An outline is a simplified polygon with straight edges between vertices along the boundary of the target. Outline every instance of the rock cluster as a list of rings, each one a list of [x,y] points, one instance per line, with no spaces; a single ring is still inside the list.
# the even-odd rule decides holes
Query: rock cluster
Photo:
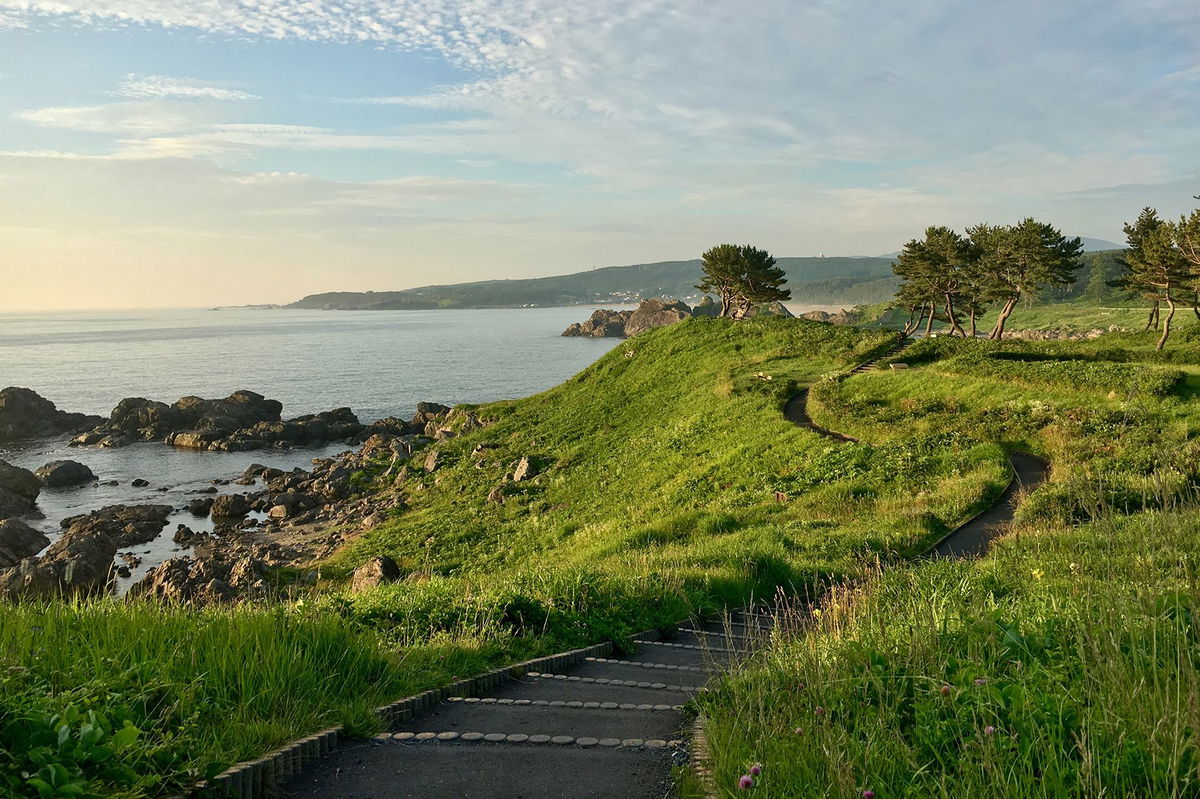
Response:
[[[53,403],[27,388],[8,387],[0,390],[0,442],[72,433],[92,428],[104,420],[100,417],[59,411]]]
[[[1067,328],[1060,328],[1041,330],[1034,329],[1007,331],[1005,337],[1009,338],[1033,341],[1062,340],[1089,340],[1098,338],[1108,332],[1115,332],[1124,329],[1117,326],[1112,326],[1107,329],[1095,328],[1085,331]]]
[[[811,311],[801,314],[799,318],[815,321],[826,322],[837,325],[850,325],[854,324],[858,321],[858,317],[851,312],[844,309],[836,313],[830,313],[818,310]]]
[[[681,301],[656,298],[642,301],[635,311],[596,310],[586,322],[573,324],[561,335],[569,337],[629,337],[653,328],[665,326],[689,318],[694,315],[691,308]]]
[[[648,330],[669,325],[693,317],[717,317],[720,312],[720,306],[707,296],[694,308],[681,301],[661,298],[643,300],[635,311],[621,311],[606,309],[594,311],[589,320],[571,325],[561,334],[566,337],[632,337]],[[781,303],[775,302],[751,308],[749,316],[770,315],[792,317],[791,312]]]
[[[269,569],[292,564],[301,556],[299,552],[275,544],[237,543],[227,544],[223,541],[220,550],[211,546],[205,548],[201,554],[172,558],[155,567],[130,588],[129,596],[151,598],[167,602],[206,604],[264,597],[268,592],[267,576]]]
[[[286,420],[281,419],[282,404],[254,392],[242,390],[224,399],[210,400],[192,396],[182,398],[171,405],[142,398],[126,398],[118,404],[107,421],[72,440],[71,444],[77,446],[120,447],[139,441],[162,441],[180,448],[227,451],[246,451],[272,447],[289,447],[354,438],[366,429],[348,407]]]
[[[63,519],[64,534],[40,557],[25,557],[16,564],[0,571],[0,598],[17,599],[39,599],[63,596],[89,596],[107,591],[112,581],[117,550],[151,540],[160,533],[172,509],[167,505],[124,506],[109,506],[95,513]],[[19,530],[18,535],[27,535]]]
[[[601,309],[593,312],[589,319],[581,323],[572,323],[561,335],[565,337],[624,337],[626,333],[626,325],[634,312],[628,310],[620,311],[609,309]]]
[[[10,519],[0,522],[0,568],[7,568],[18,565],[22,560],[34,556],[48,545],[51,541],[44,534],[31,528],[17,519]]]

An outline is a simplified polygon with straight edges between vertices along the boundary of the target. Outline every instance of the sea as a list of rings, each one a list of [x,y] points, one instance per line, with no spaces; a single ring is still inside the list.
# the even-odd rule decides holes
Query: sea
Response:
[[[562,338],[559,334],[572,322],[585,320],[595,308],[578,306],[553,308],[403,311],[319,311],[270,308],[138,310],[0,314],[0,385],[29,387],[65,411],[107,415],[123,397],[143,397],[170,403],[188,394],[215,399],[245,388],[282,402],[284,418],[347,406],[365,423],[390,416],[410,418],[420,400],[450,405],[529,396],[549,388],[576,374],[620,342],[615,339]],[[245,491],[243,487],[225,484],[256,462],[287,470],[347,450],[344,444],[287,450],[222,453],[182,451],[160,443],[141,443],[118,449],[69,448],[65,437],[0,445],[0,459],[32,470],[55,459],[73,459],[89,465],[101,484],[43,491],[39,499],[40,519],[26,520],[56,538],[62,519],[113,504],[169,504],[177,509],[160,539],[133,550],[143,559],[132,579],[181,550],[170,538],[178,523],[203,531],[212,524],[183,510],[188,501],[217,481],[219,491]],[[137,478],[150,484],[140,488],[130,485]]]

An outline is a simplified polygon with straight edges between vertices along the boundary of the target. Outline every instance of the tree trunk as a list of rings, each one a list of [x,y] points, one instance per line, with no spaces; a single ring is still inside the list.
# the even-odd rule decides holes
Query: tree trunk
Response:
[[[722,291],[721,296],[721,308],[719,316],[723,318],[729,316],[730,312],[730,295],[726,292]]]
[[[1166,299],[1169,310],[1167,315],[1162,325],[1162,333],[1156,345],[1156,351],[1162,351],[1170,334],[1171,324],[1176,308],[1175,303],[1172,297],[1169,294]]]
[[[970,338],[975,340],[977,333],[977,311],[974,305],[972,305],[969,314],[969,322]]]
[[[1157,330],[1157,321],[1159,306],[1158,301],[1155,301],[1150,309],[1147,321],[1143,331],[1149,331],[1152,327]]]
[[[928,318],[926,326],[925,337],[927,338],[931,338],[935,312],[935,308],[934,304],[931,300],[928,305]]]
[[[957,320],[955,312],[953,298],[948,292],[945,296],[947,316],[951,325],[951,335],[957,335],[965,337],[965,332]]]
[[[913,334],[919,327],[920,323],[920,317],[917,316],[917,308],[910,309],[910,314],[903,328],[903,337],[907,338]],[[921,314],[923,317],[923,308]]]
[[[989,336],[989,339],[998,340],[1002,340],[1006,322],[1019,299],[1019,295],[1015,295],[1007,300],[1001,310],[993,330]]]

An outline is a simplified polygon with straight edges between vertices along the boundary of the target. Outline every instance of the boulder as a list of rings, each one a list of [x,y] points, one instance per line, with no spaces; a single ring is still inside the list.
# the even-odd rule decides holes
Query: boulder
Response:
[[[753,306],[747,314],[748,318],[764,316],[769,316],[785,318],[794,318],[794,314],[781,302],[775,300],[774,302]]]
[[[440,454],[439,450],[433,449],[435,450],[430,450],[425,459],[423,465],[424,471],[428,473],[433,473],[439,467]]]
[[[625,325],[625,334],[630,337],[637,335],[648,330],[676,323],[693,316],[691,309],[687,304],[680,301],[656,298],[642,301],[638,308],[629,318]]]
[[[715,302],[712,297],[706,295],[697,305],[692,308],[692,312],[693,316],[702,317],[719,317],[721,308],[719,303]]]
[[[219,518],[241,518],[252,510],[250,500],[243,494],[225,494],[214,497],[210,510],[211,516]]]
[[[53,403],[27,388],[9,387],[0,390],[0,442],[5,442],[77,432],[94,427],[103,421],[102,417],[59,411]]]
[[[514,470],[512,477],[514,482],[521,482],[537,475],[540,471],[536,461],[526,456],[521,458]]]
[[[37,497],[42,487],[41,481],[30,471],[10,464],[0,459],[0,519],[23,515],[31,512],[35,509]]]
[[[70,460],[57,460],[48,463],[36,470],[35,474],[45,487],[60,487],[75,486],[94,481],[96,477],[89,467],[76,461]]]
[[[436,403],[422,402],[418,402],[414,416],[411,423],[415,427],[422,430],[432,421],[443,418],[450,412],[451,408],[447,406]]]
[[[390,557],[378,555],[355,569],[351,578],[351,590],[355,592],[397,581],[402,578],[402,573],[398,565]]]
[[[189,501],[188,505],[188,509],[191,514],[198,517],[203,517],[208,516],[214,504],[215,500],[212,496],[199,498]]]
[[[16,519],[10,519],[0,523],[0,568],[12,567],[17,565],[26,558],[32,557],[50,544],[49,538],[39,531],[33,529]]]

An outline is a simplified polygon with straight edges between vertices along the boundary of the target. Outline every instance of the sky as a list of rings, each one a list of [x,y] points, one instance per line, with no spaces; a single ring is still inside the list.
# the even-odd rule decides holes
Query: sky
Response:
[[[750,242],[780,255],[870,255],[894,251],[931,224],[1003,223],[1034,215],[1072,234],[1121,241],[1121,225],[1148,204],[1171,216],[1192,210],[1200,191],[1200,4],[1193,0],[907,0],[585,0],[0,0],[0,310],[191,306],[283,302],[326,290],[388,290],[433,283],[559,274],[608,265],[688,258],[719,242]]]

